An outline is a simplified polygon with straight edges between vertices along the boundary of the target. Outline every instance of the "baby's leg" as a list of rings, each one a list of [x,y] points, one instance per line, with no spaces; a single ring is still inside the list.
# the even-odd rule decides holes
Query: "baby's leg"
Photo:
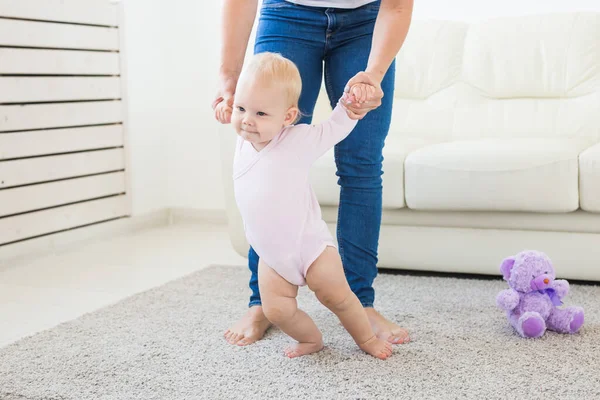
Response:
[[[284,350],[286,356],[292,358],[320,351],[323,347],[322,335],[312,319],[304,312],[298,309],[296,299],[298,287],[291,284],[260,260],[258,269],[259,287],[261,295],[263,310],[266,318],[298,342]]]
[[[337,315],[343,325],[362,350],[380,359],[387,359],[392,353],[391,345],[387,342],[377,338],[369,322],[367,314],[359,300],[351,290],[345,277],[341,259],[334,247],[328,247],[308,269],[306,280],[310,289],[314,291],[319,301]]]

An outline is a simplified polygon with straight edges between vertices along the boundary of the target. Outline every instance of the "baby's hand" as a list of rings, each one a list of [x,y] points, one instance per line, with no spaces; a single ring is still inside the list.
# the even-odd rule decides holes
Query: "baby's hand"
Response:
[[[232,107],[228,105],[226,101],[222,101],[216,105],[215,110],[215,117],[219,122],[223,124],[227,124],[231,122],[232,108]]]
[[[349,97],[349,101],[361,104],[367,101],[371,97],[375,95],[376,89],[375,87],[368,84],[360,83],[352,86],[349,91],[350,95]]]

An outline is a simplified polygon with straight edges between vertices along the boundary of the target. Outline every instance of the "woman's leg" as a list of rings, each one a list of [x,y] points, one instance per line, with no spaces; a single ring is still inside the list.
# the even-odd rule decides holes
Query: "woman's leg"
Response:
[[[296,64],[300,72],[302,80],[302,90],[299,105],[303,117],[298,123],[310,123],[312,119],[312,113],[320,90],[322,79],[322,70],[327,18],[323,9],[299,6],[281,0],[270,2],[262,7],[257,32],[254,53],[269,52],[279,53]],[[248,263],[251,274],[249,285],[251,293],[248,313],[224,334],[230,343],[244,345],[252,343],[262,337],[269,326],[264,317],[258,279],[259,257],[251,247],[248,254]]]
[[[370,112],[361,120],[351,134],[335,147],[335,158],[340,187],[340,201],[337,230],[339,249],[348,283],[367,311],[372,324],[379,337],[384,337],[393,343],[400,343],[408,340],[408,333],[385,319],[373,309],[375,293],[372,286],[377,273],[377,258],[382,209],[382,152],[390,124],[394,89],[395,64],[393,62],[381,84],[384,95],[381,106]],[[332,106],[338,101],[348,80],[360,71],[366,68],[372,41],[372,34],[378,7],[374,3],[354,10],[335,10],[331,16],[327,47],[328,51],[325,58],[325,83]]]

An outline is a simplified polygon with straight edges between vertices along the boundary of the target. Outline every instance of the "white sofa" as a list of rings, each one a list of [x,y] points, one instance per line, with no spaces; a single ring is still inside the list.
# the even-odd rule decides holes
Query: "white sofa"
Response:
[[[524,249],[536,249],[546,252],[553,260],[559,276],[571,279],[600,280],[600,13],[569,13],[495,19],[475,24],[445,21],[413,21],[407,40],[397,58],[396,90],[392,124],[384,151],[384,209],[379,252],[379,267],[499,275],[498,266],[503,258]],[[232,193],[231,166],[235,137],[229,126],[221,127],[223,174],[231,239],[238,252],[245,255],[248,247]],[[326,220],[334,231],[339,192],[333,155],[332,151],[315,164],[311,178]],[[323,92],[314,115],[316,123],[331,111]]]

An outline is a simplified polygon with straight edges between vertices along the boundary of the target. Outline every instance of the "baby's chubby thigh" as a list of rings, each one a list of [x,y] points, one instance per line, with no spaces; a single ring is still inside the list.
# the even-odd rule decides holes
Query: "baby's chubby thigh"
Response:
[[[332,246],[327,246],[323,251],[309,267],[306,274],[306,280],[309,287],[315,294],[321,303],[331,310],[344,303],[352,293],[344,273],[341,258],[336,248]]]
[[[277,325],[281,324],[293,317],[297,310],[297,304],[296,299],[298,291],[298,286],[291,283],[276,269],[271,267],[261,258],[259,261],[258,275],[263,311],[268,320]]]

